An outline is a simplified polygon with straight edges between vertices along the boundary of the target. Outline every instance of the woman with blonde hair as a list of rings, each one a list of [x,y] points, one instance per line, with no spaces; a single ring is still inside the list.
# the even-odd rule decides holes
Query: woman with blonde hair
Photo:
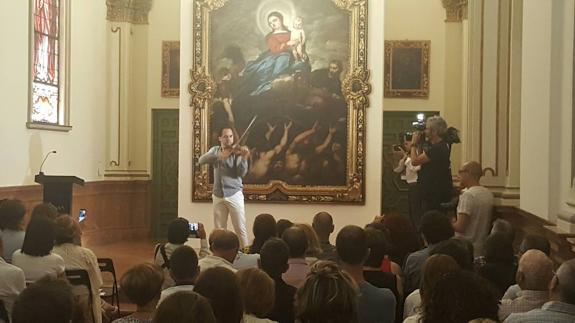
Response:
[[[308,245],[305,254],[308,264],[312,263],[316,261],[318,256],[322,253],[322,251],[318,236],[311,225],[303,223],[299,223],[295,225],[302,229],[306,235],[307,245]]]

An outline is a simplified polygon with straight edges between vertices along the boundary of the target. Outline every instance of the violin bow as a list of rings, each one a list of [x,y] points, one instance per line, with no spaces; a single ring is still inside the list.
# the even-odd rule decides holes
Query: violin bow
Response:
[[[233,147],[234,148],[236,148],[241,142],[248,133],[255,122],[258,116],[256,114],[251,121],[248,126],[240,137],[237,142]]]

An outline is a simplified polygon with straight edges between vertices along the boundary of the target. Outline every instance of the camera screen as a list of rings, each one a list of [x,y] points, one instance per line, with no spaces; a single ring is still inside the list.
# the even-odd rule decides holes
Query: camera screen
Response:
[[[198,228],[198,223],[189,223],[189,228],[191,232],[197,232]]]
[[[87,209],[80,209],[79,214],[78,221],[81,222],[85,220],[87,215],[86,210]]]

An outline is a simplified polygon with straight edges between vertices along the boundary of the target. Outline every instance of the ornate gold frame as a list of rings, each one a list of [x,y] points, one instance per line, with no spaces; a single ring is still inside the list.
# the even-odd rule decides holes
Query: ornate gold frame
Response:
[[[430,58],[430,41],[385,41],[385,65],[384,88],[384,97],[389,98],[410,98],[427,99],[429,96],[429,84],[430,80],[429,76]],[[410,48],[421,49],[422,55],[420,64],[421,74],[421,78],[420,82],[421,86],[419,89],[398,89],[393,87],[392,80],[392,68],[394,57],[394,49]]]
[[[350,49],[349,71],[342,83],[342,91],[348,104],[348,134],[346,180],[346,186],[309,186],[289,185],[281,181],[271,181],[265,184],[252,184],[244,186],[245,201],[277,202],[365,204],[365,180],[366,121],[365,117],[366,109],[369,105],[369,96],[371,89],[367,64],[368,0],[323,0],[333,2],[338,8],[348,11],[350,19]],[[190,72],[191,80],[188,87],[191,97],[193,140],[192,158],[193,170],[192,201],[211,201],[212,186],[209,182],[209,168],[198,164],[199,156],[208,150],[209,132],[209,110],[216,87],[215,83],[208,70],[209,62],[209,37],[210,13],[226,5],[231,0],[195,0],[193,11],[194,18],[193,31],[193,63]]]
[[[173,63],[170,59],[170,54],[172,50],[180,50],[180,41],[162,41],[162,71],[161,94],[162,97],[175,98],[179,98],[179,87],[171,88],[169,83],[170,77],[170,68]]]

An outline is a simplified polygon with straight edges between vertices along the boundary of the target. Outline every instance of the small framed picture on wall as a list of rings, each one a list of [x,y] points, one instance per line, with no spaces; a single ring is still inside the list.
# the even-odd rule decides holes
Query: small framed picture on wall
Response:
[[[430,41],[404,41],[385,41],[385,67],[384,96],[387,98],[408,98],[429,99],[429,80],[430,52]]]
[[[179,98],[179,87],[180,83],[179,79],[180,75],[179,71],[180,65],[180,41],[162,41],[162,71],[161,94],[162,97],[171,98]]]

